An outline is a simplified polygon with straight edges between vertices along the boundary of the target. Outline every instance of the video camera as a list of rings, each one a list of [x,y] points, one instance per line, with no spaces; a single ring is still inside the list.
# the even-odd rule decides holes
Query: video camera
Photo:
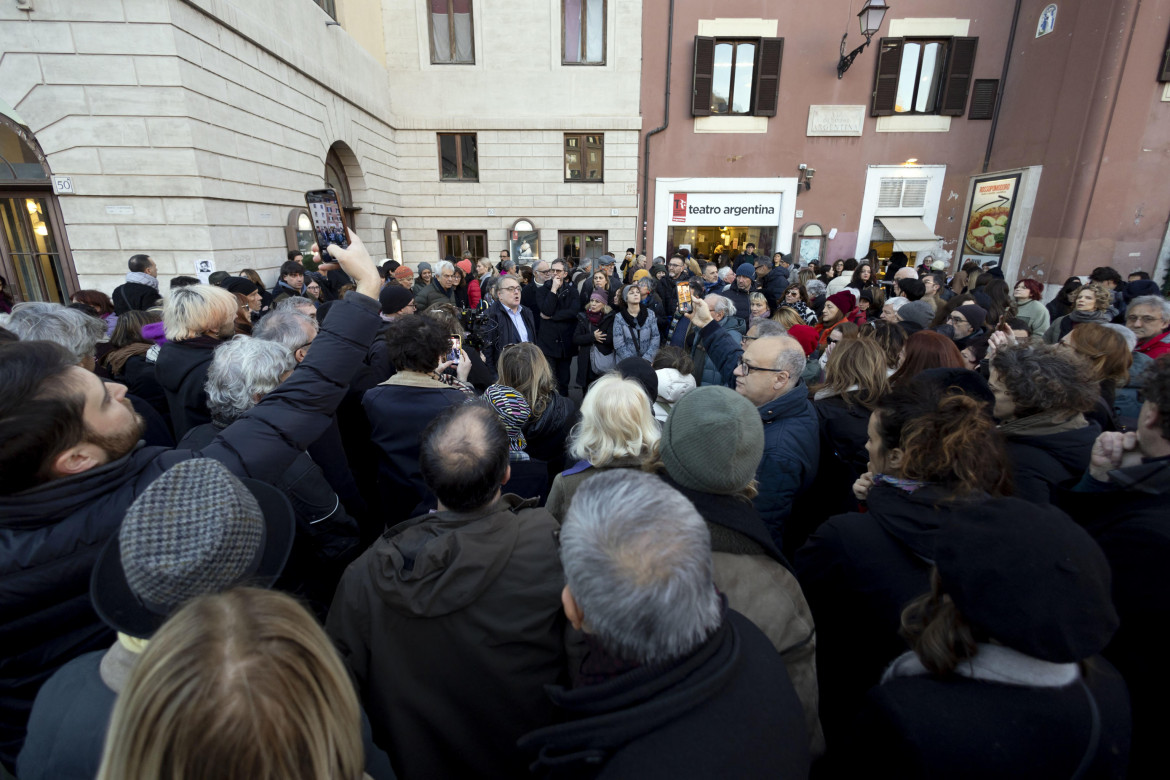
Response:
[[[487,318],[488,309],[483,307],[475,308],[460,308],[459,313],[460,323],[468,336],[466,340],[475,350],[482,350],[495,328],[495,324]]]

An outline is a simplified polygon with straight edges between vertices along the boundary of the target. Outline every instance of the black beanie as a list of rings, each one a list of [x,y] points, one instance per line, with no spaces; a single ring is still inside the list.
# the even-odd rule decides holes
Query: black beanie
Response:
[[[649,396],[649,402],[652,407],[657,398],[658,386],[658,376],[649,362],[640,357],[631,357],[620,362],[616,367],[623,378],[636,380]]]

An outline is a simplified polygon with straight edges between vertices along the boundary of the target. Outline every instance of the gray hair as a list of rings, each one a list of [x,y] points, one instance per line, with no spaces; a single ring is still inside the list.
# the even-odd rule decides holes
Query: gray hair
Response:
[[[296,361],[290,349],[279,343],[246,336],[238,336],[216,348],[204,385],[208,396],[208,407],[213,420],[228,425],[257,404],[258,400],[278,386],[283,375],[295,367]]]
[[[719,279],[729,284],[733,279],[735,275],[734,270],[730,266],[726,266],[719,270],[717,275]]]
[[[1105,327],[1115,331],[1124,339],[1127,345],[1127,349],[1132,352],[1137,347],[1137,337],[1135,333],[1126,326],[1115,323],[1102,323]]]
[[[506,271],[514,271],[517,267],[517,261],[510,258],[502,261],[502,268]]]
[[[292,311],[314,319],[316,315],[316,307],[311,300],[303,297],[290,295],[275,304],[272,309],[274,311]]]
[[[749,332],[753,329],[756,333],[756,339],[773,336],[786,335],[787,331],[783,324],[777,321],[769,319],[758,320],[751,325]]]
[[[734,303],[729,299],[723,296],[714,294],[710,294],[704,299],[707,303],[712,312],[719,312],[728,317],[735,316],[736,310]]]
[[[782,341],[782,345],[775,362],[774,369],[785,371],[792,377],[800,377],[806,365],[806,356],[803,349],[799,343],[785,332],[778,334],[770,333],[762,334],[757,331],[757,341],[768,340]]]
[[[1084,412],[1092,409],[1099,396],[1098,382],[1093,381],[1090,364],[1077,353],[1054,345],[1031,346],[1027,345],[1016,345],[997,350],[990,362],[991,367],[999,376],[1004,389],[1016,406],[1016,418],[1052,409],[1070,412]]]
[[[1161,312],[1161,316],[1164,321],[1170,321],[1170,301],[1163,297],[1155,295],[1138,296],[1128,303],[1129,309],[1139,306],[1149,306],[1157,309]]]
[[[39,302],[23,302],[15,305],[5,327],[23,341],[41,340],[53,342],[67,349],[77,363],[94,357],[96,344],[107,334],[105,321],[59,303]]]
[[[608,470],[582,483],[574,495],[560,533],[561,553],[567,584],[584,616],[584,629],[619,659],[646,664],[673,660],[690,653],[720,626],[722,618],[720,600],[714,586],[710,534],[703,519],[687,499],[656,476],[632,470]]]
[[[893,311],[897,312],[904,305],[910,302],[907,298],[900,296],[897,296],[889,298],[884,303],[891,306]]]
[[[448,261],[444,260],[440,260],[432,265],[432,269],[435,276],[439,276],[446,272],[454,272],[454,265]]]
[[[805,285],[806,291],[811,298],[815,298],[827,291],[827,285],[818,279],[811,279]]]
[[[265,341],[276,342],[293,351],[305,346],[306,336],[306,327],[310,329],[315,338],[318,327],[315,321],[296,311],[286,310],[278,310],[269,313],[258,322],[253,331],[254,337]]]

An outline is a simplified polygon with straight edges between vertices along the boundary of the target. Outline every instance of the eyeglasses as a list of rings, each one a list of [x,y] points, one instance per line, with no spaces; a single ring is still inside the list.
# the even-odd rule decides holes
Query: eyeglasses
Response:
[[[1159,321],[1163,318],[1159,317],[1146,315],[1131,315],[1126,316],[1126,321],[1129,323],[1141,322],[1145,324],[1151,324]]]
[[[959,315],[953,315],[948,318],[950,323],[957,325],[967,324],[968,322],[963,316]]]
[[[552,274],[562,275],[566,273],[566,270],[561,268],[557,268],[552,270]]]
[[[516,291],[520,290],[520,285],[510,285],[506,286],[502,286],[497,289],[502,292],[507,292]]]
[[[754,371],[762,371],[776,373],[789,373],[784,369],[776,369],[754,366],[750,365],[742,356],[738,362],[739,369],[746,375]]]

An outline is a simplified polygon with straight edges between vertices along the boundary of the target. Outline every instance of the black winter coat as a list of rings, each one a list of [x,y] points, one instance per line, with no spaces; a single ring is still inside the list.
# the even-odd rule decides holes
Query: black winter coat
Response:
[[[200,451],[142,447],[107,465],[0,498],[0,628],[0,756],[9,766],[20,748],[29,709],[38,688],[62,664],[83,653],[108,647],[114,635],[95,615],[89,597],[89,579],[95,559],[107,540],[116,532],[128,507],[160,474],[176,463],[200,456],[221,461],[236,475],[274,483],[307,446],[320,437],[378,327],[378,301],[356,294],[335,305],[312,350],[291,376],[248,413]]]
[[[573,399],[553,393],[540,417],[529,421],[522,429],[527,442],[526,450],[533,459],[544,461],[548,464],[549,476],[550,481],[565,468],[567,440],[573,427],[581,417]]]
[[[682,659],[633,669],[604,682],[572,688],[550,687],[549,694],[569,721],[532,732],[522,738],[519,745],[533,757],[533,773],[540,778],[638,778],[644,780],[691,778],[807,778],[810,759],[802,709],[782,660],[763,633],[741,614],[726,608],[722,625],[700,646]]]
[[[483,329],[484,337],[483,358],[495,377],[498,372],[498,357],[505,347],[522,341],[516,325],[502,304],[497,301],[492,303],[487,312]],[[535,343],[537,336],[535,317],[532,311],[521,303],[520,308],[521,317],[527,332],[527,342]]]
[[[541,324],[537,336],[536,343],[549,358],[571,358],[574,350],[572,341],[575,328],[577,315],[580,310],[579,297],[576,289],[572,284],[566,283],[554,294],[551,289],[552,279],[536,289],[536,297]]]
[[[840,753],[848,766],[841,777],[867,777],[879,766],[885,776],[909,780],[944,778],[951,780],[1062,780],[1073,777],[1120,780],[1126,776],[1130,737],[1129,703],[1125,685],[1115,669],[1098,656],[1082,663],[1085,681],[1054,689],[995,683],[955,676],[946,680],[927,676],[896,678],[870,691],[852,727],[848,747]],[[1094,745],[1092,705],[1099,711],[1100,735]],[[1076,772],[1086,755],[1090,759],[1084,775]]]
[[[146,356],[142,355],[134,355],[126,360],[120,374],[110,377],[115,381],[127,386],[129,394],[137,396],[146,402],[161,415],[170,418],[170,412],[165,392],[157,378],[154,364],[147,361]]]
[[[573,337],[573,342],[577,349],[577,384],[583,388],[588,388],[591,383],[598,378],[592,369],[590,359],[591,348],[596,345],[600,354],[609,355],[613,354],[613,334],[614,320],[618,312],[614,310],[604,315],[599,325],[595,327],[588,319],[586,311],[578,314],[576,327]],[[597,342],[593,331],[598,329],[602,330],[607,338],[602,342]]]
[[[773,311],[783,302],[782,300],[785,289],[789,286],[789,271],[775,266],[763,279],[758,282],[759,291],[763,293],[767,299],[770,307]]]
[[[190,428],[211,422],[205,385],[207,375],[217,344],[205,337],[185,341],[169,342],[161,346],[155,368],[155,376],[165,392],[175,436],[181,438]]]
[[[994,513],[1025,518],[1039,512],[1061,513],[1053,507],[1040,508],[1014,498],[980,498],[967,501],[947,501],[939,489],[928,486],[911,493],[880,483],[868,492],[868,513],[850,513],[831,518],[817,529],[795,556],[793,563],[816,622],[818,638],[818,678],[820,682],[821,714],[830,756],[838,749],[864,693],[879,681],[884,668],[907,648],[899,633],[901,611],[909,602],[930,590],[929,576],[936,538],[959,522],[977,522],[981,516]]]
[[[1084,427],[1076,430],[1038,436],[1005,434],[1006,449],[1012,468],[1015,496],[1039,504],[1051,503],[1053,487],[1071,479],[1079,479],[1088,467],[1092,447],[1100,431],[1095,423],[1090,423]]]
[[[144,311],[161,302],[162,298],[160,291],[157,287],[133,282],[127,282],[115,288],[111,296],[116,314],[120,316],[130,310]]]

